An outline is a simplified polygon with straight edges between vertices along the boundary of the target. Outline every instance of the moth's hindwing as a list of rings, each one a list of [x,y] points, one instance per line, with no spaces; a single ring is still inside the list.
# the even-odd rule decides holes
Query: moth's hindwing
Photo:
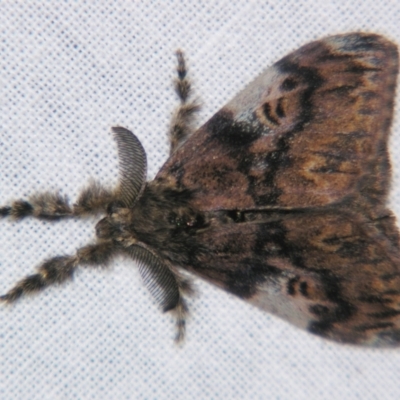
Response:
[[[388,136],[393,114],[395,88],[398,71],[398,54],[396,46],[383,37],[365,33],[354,33],[332,37],[311,43],[290,54],[264,72],[216,114],[170,157],[150,186],[167,187],[186,194],[188,207],[203,218],[198,227],[180,235],[179,240],[184,254],[179,256],[181,266],[229,291],[314,333],[342,342],[381,346],[391,346],[400,344],[400,268],[399,237],[394,216],[385,208],[390,178],[390,166],[387,148]]]

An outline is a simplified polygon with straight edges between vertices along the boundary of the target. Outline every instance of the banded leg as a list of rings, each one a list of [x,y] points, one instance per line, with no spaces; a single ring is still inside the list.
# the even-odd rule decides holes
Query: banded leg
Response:
[[[133,133],[126,129],[121,127],[112,128],[118,149],[120,178],[116,189],[112,191],[105,188],[93,180],[80,194],[76,203],[72,207],[66,197],[56,193],[46,192],[33,195],[27,201],[23,200],[19,200],[15,201],[9,206],[0,207],[0,217],[5,217],[9,216],[18,219],[30,216],[42,219],[48,219],[52,220],[75,216],[82,216],[90,214],[96,214],[99,212],[106,212],[108,205],[115,201],[119,201],[127,207],[131,207],[144,188],[146,180],[147,165],[145,152],[139,141]]]
[[[180,101],[180,104],[175,112],[171,125],[170,132],[170,140],[171,144],[170,153],[171,154],[190,136],[193,131],[194,114],[200,109],[200,105],[195,101],[188,101],[191,95],[191,86],[190,81],[186,78],[187,72],[186,65],[183,53],[180,49],[176,53],[178,64],[177,69],[178,77],[174,83],[175,89]]]
[[[112,200],[112,193],[95,182],[91,182],[80,194],[76,203],[72,207],[69,203],[67,196],[63,196],[59,193],[45,192],[32,195],[28,200],[17,200],[12,202],[10,206],[0,207],[0,217],[9,217],[19,219],[27,217],[33,217],[43,219],[52,219],[50,220],[72,217],[78,217],[90,214],[96,214],[101,211],[105,211],[106,207]]]
[[[14,302],[24,295],[41,291],[47,287],[56,284],[60,284],[68,280],[72,279],[74,272],[78,266],[86,264],[91,266],[104,265],[108,264],[115,250],[115,245],[110,241],[104,241],[92,245],[88,245],[81,248],[72,256],[58,256],[43,262],[38,268],[36,274],[29,275],[20,281],[10,290],[4,295],[0,296],[0,300],[9,303]]]
[[[75,216],[81,216],[89,214],[95,214],[106,209],[107,205],[112,201],[113,197],[112,192],[105,189],[98,183],[92,181],[81,193],[76,203],[72,206],[70,205],[67,197],[57,193],[46,192],[33,195],[27,200],[19,200],[15,201],[9,206],[0,207],[0,217],[5,217],[9,216],[16,219],[21,219],[30,216],[41,219],[48,219],[53,220]]]

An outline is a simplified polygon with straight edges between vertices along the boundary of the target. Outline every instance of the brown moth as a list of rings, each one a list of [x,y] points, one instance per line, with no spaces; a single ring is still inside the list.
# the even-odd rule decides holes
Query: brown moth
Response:
[[[331,37],[303,46],[266,70],[198,130],[191,134],[191,120],[199,105],[190,100],[190,87],[182,53],[178,51],[178,76],[176,87],[181,103],[171,128],[171,155],[152,182],[146,182],[146,155],[138,139],[129,131],[121,127],[113,128],[120,161],[120,177],[118,187],[111,192],[94,183],[85,189],[72,207],[60,194],[46,193],[0,208],[0,215],[21,218],[26,216],[53,219],[103,212],[106,216],[97,223],[95,243],[78,249],[75,255],[54,257],[40,265],[36,274],[26,277],[0,299],[11,303],[23,295],[69,279],[79,265],[108,264],[113,255],[122,253],[137,261],[145,284],[164,311],[174,311],[177,317],[178,340],[183,337],[185,324],[185,293],[190,293],[190,285],[180,272],[188,271],[228,291],[313,333],[339,342],[373,346],[396,346],[400,344],[400,264],[399,233],[394,216],[386,206],[390,180],[390,166],[387,145],[393,113],[399,54],[395,45],[383,37],[365,33],[351,33]]]

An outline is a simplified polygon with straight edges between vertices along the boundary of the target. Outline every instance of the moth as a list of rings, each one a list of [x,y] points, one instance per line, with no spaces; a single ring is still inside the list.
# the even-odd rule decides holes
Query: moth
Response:
[[[310,43],[285,57],[262,73],[198,130],[192,129],[193,118],[199,107],[192,97],[183,54],[178,51],[178,77],[174,85],[181,101],[170,130],[171,154],[153,181],[146,182],[146,153],[133,132],[121,127],[113,127],[120,163],[119,183],[113,191],[93,183],[83,190],[74,205],[58,193],[35,194],[27,200],[19,200],[0,208],[0,215],[21,218],[29,216],[45,219],[57,219],[103,213],[103,218],[97,223],[95,242],[79,249],[72,256],[58,256],[42,262],[36,273],[23,279],[0,298],[3,302],[12,303],[24,295],[70,279],[78,266],[107,265],[115,254],[124,254],[137,262],[143,281],[163,311],[174,312],[177,323],[177,341],[184,337],[186,308],[185,298],[192,292],[186,273],[198,276],[257,306],[315,334],[338,342],[380,347],[397,346],[400,342],[400,262],[399,233],[394,215],[386,206],[390,182],[391,170],[387,146],[393,114],[398,64],[398,48],[384,37],[367,33],[351,33],[330,37]]]

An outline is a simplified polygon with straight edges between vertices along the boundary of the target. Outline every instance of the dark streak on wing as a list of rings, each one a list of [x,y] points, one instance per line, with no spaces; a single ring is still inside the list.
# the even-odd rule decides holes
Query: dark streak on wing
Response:
[[[242,151],[262,135],[263,131],[261,126],[252,126],[247,123],[236,122],[232,120],[232,116],[228,113],[220,112],[210,119],[207,126],[210,133],[209,143],[216,141],[227,147],[232,151],[236,150],[238,148]]]
[[[397,47],[378,35],[357,33],[333,37],[306,45],[278,62],[259,76],[193,135],[188,143],[180,148],[167,162],[155,179],[160,183],[167,182],[194,191],[192,206],[205,211],[227,209],[267,209],[271,207],[298,208],[336,204],[351,197],[363,207],[370,207],[367,203],[384,204],[390,175],[387,148],[387,139],[392,118],[394,93],[398,66]],[[332,159],[339,154],[347,158],[332,163]]]

